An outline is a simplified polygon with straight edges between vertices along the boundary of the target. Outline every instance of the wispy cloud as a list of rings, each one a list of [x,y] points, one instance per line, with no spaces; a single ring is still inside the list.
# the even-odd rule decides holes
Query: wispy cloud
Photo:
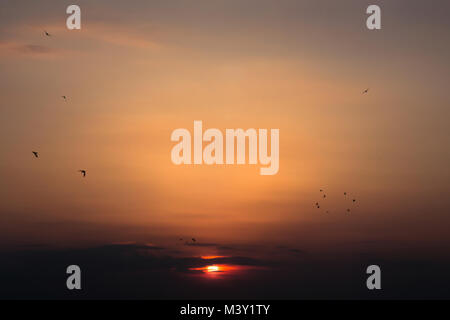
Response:
[[[70,31],[60,24],[47,25],[45,29],[52,35],[49,37],[44,36],[44,30],[41,26],[35,25],[20,25],[10,29],[13,31],[3,32],[0,35],[0,56],[18,57],[47,58],[61,58],[83,53],[88,54],[92,54],[108,46],[131,48],[139,50],[158,50],[164,47],[162,44],[151,37],[153,33],[135,29],[129,26],[122,26],[114,24],[100,23],[92,23],[85,26],[80,30]]]
[[[162,43],[153,38],[151,32],[149,33],[141,32],[135,29],[123,26],[118,26],[114,24],[102,24],[98,23],[89,25],[83,30],[83,36],[107,43],[120,46],[139,48],[157,49],[162,48]]]
[[[48,47],[39,45],[26,44],[22,45],[18,45],[12,48],[18,52],[25,54],[43,55],[54,54],[58,52],[58,50]]]
[[[218,247],[219,245],[215,243],[185,243],[186,246],[203,247]]]
[[[66,50],[54,48],[46,46],[34,44],[17,42],[15,41],[4,41],[0,42],[1,56],[14,56],[19,55],[28,57],[41,58],[50,58],[63,57],[63,54],[68,52]]]

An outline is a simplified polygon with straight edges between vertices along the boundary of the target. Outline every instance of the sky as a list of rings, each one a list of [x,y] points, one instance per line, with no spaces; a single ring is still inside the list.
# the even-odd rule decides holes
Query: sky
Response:
[[[68,1],[1,1],[0,8],[0,249],[10,254],[52,257],[70,253],[87,262],[92,250],[107,250],[107,257],[120,257],[124,250],[146,251],[161,263],[153,248],[159,248],[171,268],[202,272],[205,256],[220,256],[214,262],[230,266],[246,259],[240,268],[269,272],[277,265],[296,270],[300,255],[310,269],[323,258],[336,262],[336,257],[362,268],[355,256],[384,261],[413,262],[419,273],[425,260],[430,267],[448,265],[450,209],[449,94],[450,66],[448,1],[302,1],[116,1],[76,1],[81,9],[81,30],[66,29]],[[171,132],[179,127],[193,131],[194,120],[202,120],[204,128],[280,129],[280,170],[275,176],[261,176],[258,165],[174,165],[171,160]],[[382,9],[382,30],[366,29],[366,7],[377,3]],[[286,291],[285,297],[304,297],[309,292]],[[270,297],[284,296],[274,284]],[[324,285],[323,292],[328,297],[336,293]],[[86,178],[80,177],[79,169],[87,169]],[[199,298],[206,292],[196,288]],[[39,151],[39,158],[34,158],[32,151]]]

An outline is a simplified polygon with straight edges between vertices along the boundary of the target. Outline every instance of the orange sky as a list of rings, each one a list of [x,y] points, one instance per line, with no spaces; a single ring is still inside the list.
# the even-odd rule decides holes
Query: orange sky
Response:
[[[408,25],[408,15],[420,20],[420,4],[412,1],[409,9],[385,2],[382,31],[365,30],[364,5],[354,1],[324,9],[322,3],[284,1],[276,5],[268,1],[233,5],[213,0],[188,6],[182,1],[178,5],[141,3],[127,10],[117,1],[80,1],[83,19],[81,31],[65,30],[65,5],[44,0],[42,6],[7,3],[1,6],[0,39],[0,175],[0,238],[5,244],[35,243],[66,244],[123,241],[169,242],[181,235],[221,243],[283,243],[318,248],[346,247],[364,241],[391,242],[394,247],[426,247],[450,243],[446,226],[449,222],[449,149],[448,42],[431,46],[430,37],[448,37],[448,22],[439,15],[427,24]],[[276,176],[259,176],[259,166],[175,166],[170,160],[170,133],[177,128],[193,129],[193,120],[202,120],[204,128],[276,128],[280,129],[280,170]],[[358,199],[357,206],[349,215],[343,191]],[[328,193],[327,204],[318,211],[313,204],[321,199],[320,188]],[[87,169],[88,173],[84,180],[76,170]],[[49,30],[54,36],[45,38],[41,29]],[[33,159],[31,150],[39,151],[40,159]],[[367,86],[371,88],[367,95],[360,94]],[[61,101],[61,95],[68,95],[68,102]]]

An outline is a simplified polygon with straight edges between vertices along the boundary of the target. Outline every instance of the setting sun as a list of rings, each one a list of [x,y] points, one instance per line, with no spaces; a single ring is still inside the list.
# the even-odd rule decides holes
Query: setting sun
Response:
[[[185,304],[185,316],[238,317],[263,312],[263,304],[248,305],[246,301],[270,301],[269,318],[282,319],[273,300],[450,299],[450,168],[450,93],[450,41],[450,18],[450,0],[400,0],[396,1],[270,0],[189,0],[0,1],[0,300],[103,300],[107,299],[174,300],[178,312]],[[175,311],[158,302],[157,306],[165,309],[166,318],[175,318]]]
[[[207,268],[207,272],[215,272],[219,271],[219,267],[214,265],[212,266],[208,266]]]

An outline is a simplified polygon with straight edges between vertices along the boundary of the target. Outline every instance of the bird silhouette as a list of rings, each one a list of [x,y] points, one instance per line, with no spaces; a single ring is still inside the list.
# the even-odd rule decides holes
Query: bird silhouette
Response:
[[[32,152],[37,159],[38,157],[38,152],[34,151],[32,151]]]
[[[324,193],[323,198],[326,198],[326,195]]]
[[[323,189],[320,189],[320,192],[323,192]]]
[[[344,195],[347,195],[347,192],[344,192]]]
[[[78,170],[78,172],[81,172],[84,178],[86,175],[86,170]]]
[[[51,37],[50,36],[52,35],[50,34],[45,30],[44,31],[45,36]]]
[[[196,242],[196,239],[194,238],[191,239],[193,240],[191,241]]]
[[[363,93],[364,94],[368,93],[369,89],[370,88],[368,88],[364,90]]]
[[[65,103],[67,101],[67,97],[64,95],[62,96],[60,96],[64,99]]]
[[[353,202],[356,202],[356,199],[353,199]]]

